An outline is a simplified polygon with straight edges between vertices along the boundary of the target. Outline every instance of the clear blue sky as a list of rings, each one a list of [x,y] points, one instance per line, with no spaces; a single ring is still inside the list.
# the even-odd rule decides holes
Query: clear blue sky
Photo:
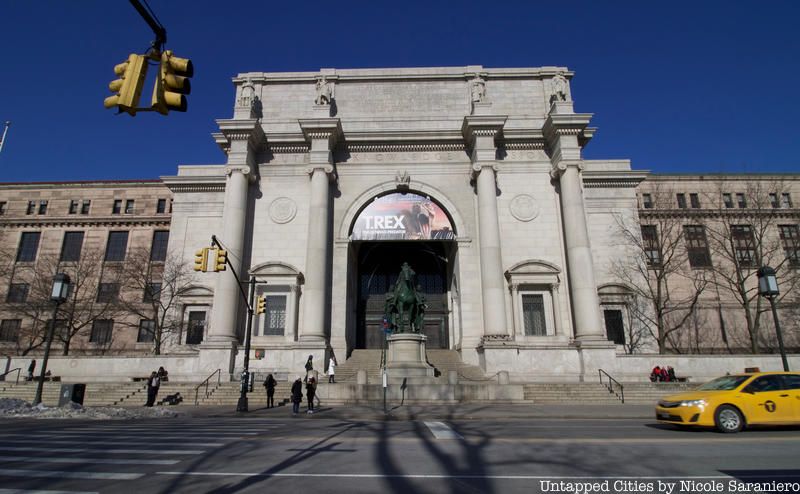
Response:
[[[148,0],[168,32],[168,48],[194,61],[195,75],[187,114],[141,114],[133,118],[102,108],[113,66],[133,52],[145,52],[152,38],[150,30],[126,0],[38,1],[5,1],[0,4],[0,32],[3,38],[3,69],[0,81],[0,121],[13,121],[5,148],[0,155],[0,181],[29,181],[154,178],[175,174],[179,164],[224,163],[224,157],[211,138],[217,118],[231,118],[234,97],[231,77],[245,71],[312,71],[324,67],[344,68],[484,65],[488,67],[567,66],[576,72],[572,87],[576,111],[594,113],[593,125],[600,129],[586,149],[586,158],[631,158],[634,168],[663,172],[800,172],[795,119],[800,113],[800,37],[797,33],[800,10],[799,1],[536,1],[498,2],[406,1],[186,1]]]

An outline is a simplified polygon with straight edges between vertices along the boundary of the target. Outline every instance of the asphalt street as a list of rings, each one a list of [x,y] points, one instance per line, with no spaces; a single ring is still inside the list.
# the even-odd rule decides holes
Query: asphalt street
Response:
[[[237,416],[124,421],[41,420],[11,419],[0,421],[0,494],[27,492],[172,493],[296,492],[397,493],[585,492],[594,485],[596,492],[735,492],[745,482],[768,481],[800,486],[800,428],[748,430],[738,435],[725,435],[705,430],[680,430],[643,418],[568,419],[556,418],[521,419],[517,418],[386,420],[326,418],[303,414],[293,417],[283,413],[269,417]]]

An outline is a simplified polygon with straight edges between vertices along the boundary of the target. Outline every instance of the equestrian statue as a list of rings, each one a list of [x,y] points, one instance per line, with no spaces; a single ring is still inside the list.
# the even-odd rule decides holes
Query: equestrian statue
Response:
[[[427,306],[420,286],[414,284],[415,273],[408,263],[403,262],[399,276],[395,284],[394,291],[387,293],[384,309],[384,318],[394,333],[420,333],[424,327],[424,313]]]

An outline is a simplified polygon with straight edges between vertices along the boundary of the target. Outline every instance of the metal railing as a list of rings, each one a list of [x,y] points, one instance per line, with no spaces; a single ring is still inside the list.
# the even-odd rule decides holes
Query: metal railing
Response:
[[[216,375],[218,380],[217,385],[219,387],[221,383],[221,369],[218,369],[208,377],[195,388],[195,400],[194,404],[197,405],[199,404],[199,389],[205,386],[205,398],[209,398],[209,394],[208,387],[210,382],[212,378]]]
[[[602,369],[598,369],[600,383],[606,386],[610,393],[613,393],[624,405],[624,386]],[[618,388],[620,392],[617,392],[614,388],[615,383]],[[607,378],[607,382],[604,382],[603,376],[605,375]]]
[[[16,368],[8,371],[2,374],[0,374],[0,381],[6,381],[6,376],[11,373],[13,372],[17,372],[16,380],[15,384],[19,383],[21,368]]]

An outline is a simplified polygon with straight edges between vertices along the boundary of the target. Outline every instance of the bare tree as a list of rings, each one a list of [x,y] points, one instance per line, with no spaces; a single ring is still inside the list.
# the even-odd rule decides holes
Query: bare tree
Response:
[[[674,210],[674,191],[656,182],[648,191],[648,207],[640,209],[639,216],[627,217],[617,216],[618,232],[624,247],[631,254],[626,258],[612,263],[611,272],[617,279],[632,288],[635,299],[648,302],[631,305],[632,315],[644,325],[657,342],[659,352],[664,353],[671,349],[669,336],[683,328],[691,317],[708,283],[704,271],[690,269],[684,235],[684,217]]]
[[[151,261],[151,251],[144,249],[139,249],[130,254],[125,264],[124,275],[124,288],[120,300],[125,311],[139,317],[136,323],[141,335],[153,342],[153,354],[160,355],[166,338],[180,331],[182,321],[176,309],[180,298],[190,287],[194,278],[193,268],[177,256],[169,254],[164,261]]]

